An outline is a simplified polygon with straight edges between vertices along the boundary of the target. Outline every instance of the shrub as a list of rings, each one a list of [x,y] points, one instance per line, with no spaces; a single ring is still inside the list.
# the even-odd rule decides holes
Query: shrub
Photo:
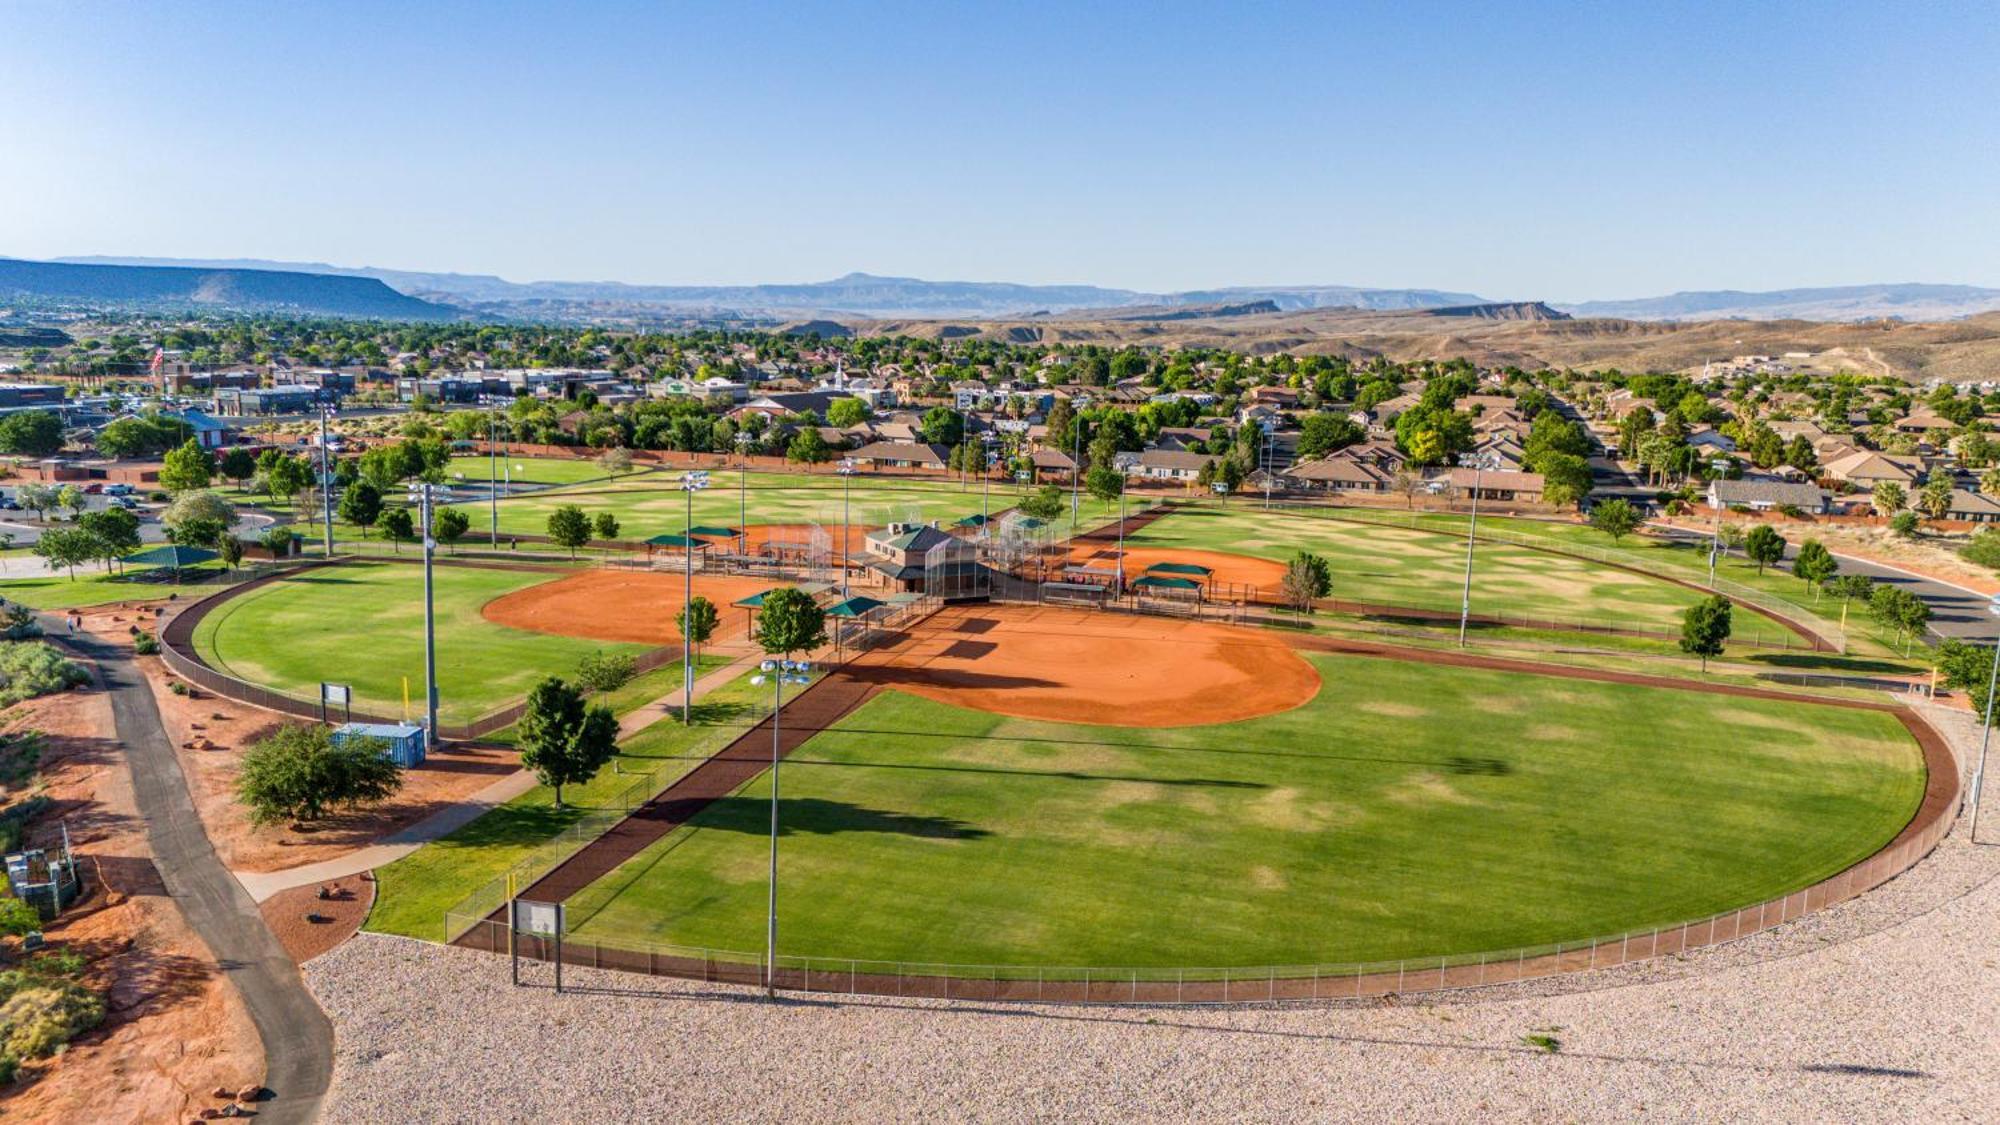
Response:
[[[1801,508],[1794,504],[1787,503],[1778,505],[1776,509],[1778,513],[1787,517],[1796,519],[1803,517],[1805,513]]]
[[[104,1019],[106,1008],[104,997],[74,980],[25,969],[0,973],[0,992],[7,996],[0,1004],[0,1060],[6,1060],[0,1070],[14,1070],[22,1060],[50,1057],[77,1035],[97,1026]]]
[[[137,655],[157,655],[160,650],[160,644],[156,635],[142,631],[135,638],[134,645]]]
[[[633,657],[625,654],[595,652],[581,659],[576,676],[580,685],[588,690],[600,692],[614,690],[632,679],[636,671]]]
[[[385,800],[402,787],[401,769],[387,756],[381,739],[351,738],[335,745],[327,726],[290,724],[252,745],[243,755],[237,789],[238,800],[250,809],[252,823],[261,825],[288,820],[299,824],[319,819],[335,808],[349,808]]]
[[[189,692],[187,685],[183,682],[178,680],[174,680],[169,682],[169,690],[178,696],[187,696]]]
[[[1907,538],[1912,537],[1916,534],[1919,524],[1919,517],[1915,512],[1904,510],[1896,513],[1891,518],[1889,524],[1891,530],[1899,536]]]
[[[17,641],[37,638],[43,635],[42,627],[35,619],[32,610],[18,603],[10,603],[0,617],[0,640]]]
[[[2000,571],[2000,528],[1988,528],[1979,530],[1961,550],[1962,557],[1973,563]]]
[[[29,699],[66,690],[88,681],[88,675],[80,666],[64,657],[55,647],[41,640],[0,644],[0,708]]]

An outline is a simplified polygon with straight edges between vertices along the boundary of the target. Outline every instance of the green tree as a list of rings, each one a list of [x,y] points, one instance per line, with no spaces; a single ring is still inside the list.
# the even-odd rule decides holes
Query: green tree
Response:
[[[386,743],[374,738],[353,737],[334,743],[329,727],[313,724],[286,724],[250,746],[241,757],[236,798],[249,810],[251,823],[261,825],[288,821],[301,825],[319,820],[334,809],[358,807],[387,799],[401,788],[402,771],[386,753]]]
[[[342,519],[361,529],[365,539],[370,527],[374,526],[383,514],[383,499],[381,491],[370,481],[363,479],[350,484],[341,495],[338,507],[338,513]]]
[[[964,438],[964,427],[962,415],[950,407],[938,406],[932,408],[923,415],[920,425],[921,434],[926,442],[949,447],[959,444]]]
[[[788,657],[795,652],[810,651],[827,643],[824,612],[810,596],[794,587],[784,587],[773,592],[765,598],[758,620],[756,638],[761,648],[768,654]]]
[[[1124,492],[1125,483],[1123,475],[1107,463],[1095,465],[1086,472],[1084,483],[1086,491],[1093,497],[1101,501],[1108,502],[1116,499]]]
[[[1558,506],[1566,506],[1578,503],[1593,488],[1593,475],[1585,458],[1573,454],[1558,452],[1546,452],[1540,457],[1538,470],[1545,478],[1543,501]]]
[[[1746,556],[1757,565],[1760,576],[1766,566],[1775,564],[1782,560],[1786,546],[1786,540],[1773,528],[1766,524],[1759,524],[1749,530],[1745,538],[1744,549]]]
[[[1366,430],[1344,415],[1321,411],[1306,416],[1300,423],[1301,431],[1297,446],[1297,456],[1301,459],[1315,459],[1357,443],[1366,436]]]
[[[630,450],[621,446],[605,450],[598,458],[598,464],[609,476],[616,477],[629,473],[633,466],[633,457]]]
[[[236,482],[239,492],[243,489],[246,482],[257,474],[258,468],[258,459],[248,448],[241,446],[233,446],[224,453],[218,462],[218,468],[223,476]]]
[[[719,610],[713,602],[704,596],[697,595],[676,614],[676,623],[692,648],[698,661],[702,647],[710,641],[720,624]]]
[[[1907,655],[1908,639],[1927,624],[1932,616],[1929,605],[1916,595],[1901,587],[1879,583],[1871,590],[1868,607],[1870,614],[1878,623],[1896,630]]]
[[[606,511],[597,514],[593,520],[593,528],[595,539],[606,541],[616,540],[621,530],[620,523],[613,513]]]
[[[261,538],[262,544],[275,558],[282,559],[290,554],[293,544],[295,533],[289,526],[273,526],[266,529]]]
[[[557,545],[568,549],[573,559],[577,551],[591,540],[592,527],[590,519],[581,507],[572,504],[559,506],[547,518],[547,533],[551,541]]]
[[[1332,577],[1330,564],[1325,558],[1306,551],[1299,551],[1293,557],[1281,582],[1281,591],[1286,601],[1302,612],[1311,613],[1315,600],[1329,596],[1332,588]]]
[[[1638,513],[1625,499],[1617,498],[1593,505],[1590,515],[1590,522],[1594,528],[1612,537],[1615,543],[1634,531],[1639,526],[1640,518]]]
[[[104,556],[103,546],[95,535],[80,528],[53,528],[42,532],[32,550],[34,554],[44,559],[51,568],[60,567],[67,568],[73,582],[76,566]]]
[[[104,551],[103,557],[108,565],[111,560],[138,549],[141,544],[140,520],[132,513],[123,508],[113,507],[86,513],[79,520],[79,528],[96,536]]]
[[[59,451],[63,444],[63,427],[57,414],[47,411],[24,411],[0,417],[0,452],[45,458]]]
[[[845,429],[858,425],[868,420],[871,412],[866,401],[858,397],[844,397],[833,400],[828,407],[826,417],[828,426]]]
[[[787,459],[795,463],[816,464],[830,460],[833,451],[816,427],[808,425],[800,429],[793,437],[787,449]]]
[[[410,510],[406,507],[394,507],[383,512],[379,520],[384,532],[398,551],[400,542],[414,538],[416,532],[414,519]]]
[[[564,785],[588,783],[616,753],[617,722],[609,707],[603,705],[587,706],[580,690],[551,675],[531,689],[519,727],[520,763],[535,773],[540,781],[554,791],[555,808],[564,809],[562,794]]]
[[[1943,519],[1950,510],[1952,501],[1953,487],[1950,477],[1941,471],[1932,473],[1920,491],[1914,506],[1925,516],[1934,520]]]
[[[268,450],[265,457],[260,457],[260,468],[265,486],[276,500],[285,501],[312,485],[315,478],[314,469],[304,460],[276,450]]]
[[[467,513],[457,508],[443,507],[433,513],[433,529],[434,537],[454,552],[457,542],[466,535],[470,527],[470,518]]]
[[[233,569],[241,563],[244,550],[242,541],[235,536],[225,532],[218,537],[215,545],[221,560],[227,568]]]
[[[1938,665],[1943,683],[1948,689],[1966,691],[1975,714],[1983,715],[1988,704],[1987,696],[1995,650],[1993,645],[1976,645],[1953,639],[1943,641],[1938,652]]]
[[[1814,588],[1816,598],[1821,587],[1836,575],[1839,569],[1837,560],[1818,539],[1806,539],[1800,546],[1793,562],[1793,574]]]
[[[1713,595],[1691,606],[1684,612],[1682,632],[1679,645],[1683,652],[1701,657],[1701,670],[1705,673],[1707,660],[1722,653],[1731,631],[1731,602],[1723,595]]]
[[[1906,502],[1906,493],[1901,485],[1892,481],[1882,481],[1874,486],[1871,497],[1872,505],[1877,515],[1887,517],[1903,509]]]
[[[215,467],[212,455],[192,438],[180,446],[166,453],[159,474],[159,485],[169,492],[205,490],[213,479]]]
[[[1018,511],[1032,518],[1048,522],[1059,518],[1065,509],[1067,501],[1062,489],[1054,485],[1044,485],[1019,501],[1016,506]]]

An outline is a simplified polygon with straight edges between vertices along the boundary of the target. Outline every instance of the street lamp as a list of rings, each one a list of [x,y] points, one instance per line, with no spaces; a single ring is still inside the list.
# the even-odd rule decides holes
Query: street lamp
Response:
[[[1976,839],[1984,772],[1992,729],[1995,687],[2000,685],[2000,637],[1996,637],[1994,659],[1989,674],[1988,700],[1985,707],[1980,752],[1970,785],[1971,816],[1968,835],[1969,842],[1977,844]],[[1990,614],[2000,617],[2000,595],[1989,600],[1988,609]]]
[[[1473,500],[1469,528],[1458,643],[1461,648],[1466,647],[1469,618],[1478,505],[1481,489],[1482,474],[1489,468],[1496,467],[1494,457],[1468,454],[1460,457],[1460,466],[1474,468]]]
[[[761,686],[768,678],[775,688],[772,718],[772,740],[769,855],[767,913],[767,945],[765,963],[765,981],[768,997],[775,999],[775,955],[777,935],[776,909],[777,905],[780,736],[781,713],[784,684],[806,685],[810,683],[812,667],[811,662],[767,659],[760,663],[760,673],[752,676],[751,684]]]
[[[849,595],[848,585],[849,555],[849,505],[851,493],[851,481],[856,469],[856,462],[851,458],[843,458],[838,464],[836,470],[843,479],[843,516],[840,529],[841,542],[840,565],[841,597],[845,601]]]
[[[436,679],[433,561],[434,545],[432,513],[437,492],[450,496],[441,486],[420,482],[410,487],[409,496],[419,507],[422,553],[425,647],[425,691],[426,747],[436,747],[438,739],[438,716],[439,694]]]
[[[686,504],[687,523],[682,535],[685,564],[685,584],[681,628],[683,635],[683,719],[684,725],[691,725],[691,700],[695,677],[691,659],[690,616],[692,599],[692,573],[693,545],[692,498],[695,493],[709,487],[708,474],[704,471],[689,471],[680,478],[679,486],[684,493]]]

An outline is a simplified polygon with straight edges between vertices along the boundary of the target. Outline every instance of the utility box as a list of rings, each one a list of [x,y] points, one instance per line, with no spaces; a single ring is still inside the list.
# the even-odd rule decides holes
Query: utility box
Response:
[[[334,744],[339,745],[351,738],[370,738],[382,740],[386,745],[386,753],[396,764],[404,768],[412,768],[422,765],[426,757],[425,734],[423,727],[415,724],[397,723],[348,723],[335,728],[331,737]]]

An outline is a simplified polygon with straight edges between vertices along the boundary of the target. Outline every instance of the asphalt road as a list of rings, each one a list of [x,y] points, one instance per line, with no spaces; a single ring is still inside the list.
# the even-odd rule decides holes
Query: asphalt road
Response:
[[[1985,596],[1944,582],[1888,567],[1873,562],[1835,553],[1841,573],[1861,575],[1882,583],[1905,588],[1929,604],[1934,614],[1929,628],[1938,637],[1991,643],[2000,637],[2000,618],[1988,612],[1989,599]],[[1706,534],[1686,529],[1659,529],[1678,539],[1707,540]],[[1785,559],[1787,566],[1796,553],[1796,545],[1788,543]]]
[[[333,1027],[304,985],[297,969],[264,922],[250,896],[220,862],[194,808],[185,777],[161,721],[154,698],[131,657],[118,647],[83,634],[70,635],[59,617],[42,616],[47,635],[95,661],[111,702],[118,736],[131,765],[138,811],[146,822],[151,849],[166,888],[241,995],[261,1039],[267,1062],[264,1082],[277,1096],[259,1107],[259,1120],[273,1125],[315,1122],[332,1075]]]

